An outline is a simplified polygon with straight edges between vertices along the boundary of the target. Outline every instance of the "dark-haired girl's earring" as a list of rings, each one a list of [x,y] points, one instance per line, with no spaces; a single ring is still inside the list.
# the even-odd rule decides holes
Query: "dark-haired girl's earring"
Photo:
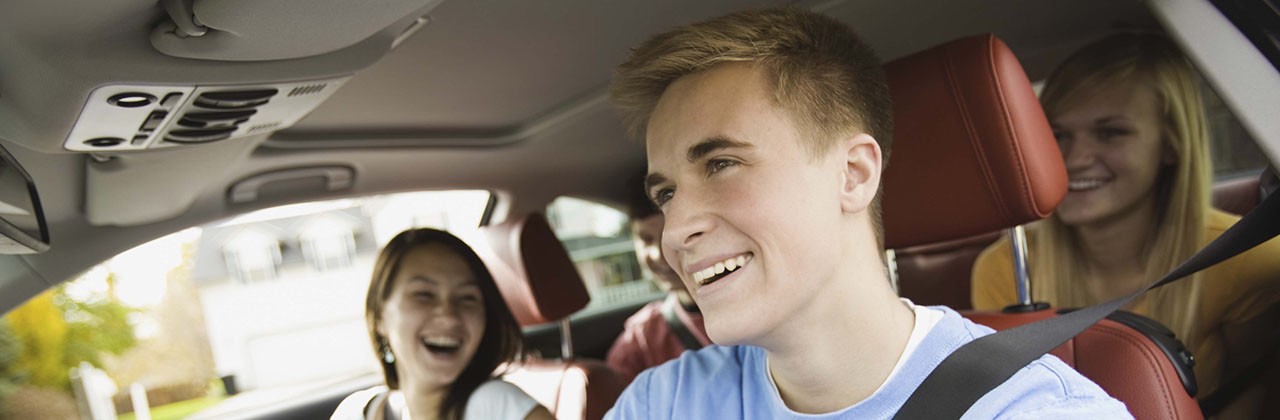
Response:
[[[381,355],[383,360],[386,364],[394,364],[396,359],[389,346],[385,339],[380,342]]]

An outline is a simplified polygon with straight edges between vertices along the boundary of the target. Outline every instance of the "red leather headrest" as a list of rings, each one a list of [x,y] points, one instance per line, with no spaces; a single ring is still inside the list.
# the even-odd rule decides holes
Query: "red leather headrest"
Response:
[[[559,321],[586,306],[590,299],[581,277],[565,249],[550,227],[544,216],[535,212],[526,216],[483,228],[492,255],[480,254],[490,269],[501,292],[517,321],[523,326],[527,326]]]
[[[1046,217],[1066,194],[1067,182],[1064,164],[1044,113],[1018,60],[1002,41],[988,34],[953,41],[889,63],[885,68],[894,105],[895,129],[891,159],[884,178],[883,214],[887,248],[897,248],[962,238],[1018,225]]]

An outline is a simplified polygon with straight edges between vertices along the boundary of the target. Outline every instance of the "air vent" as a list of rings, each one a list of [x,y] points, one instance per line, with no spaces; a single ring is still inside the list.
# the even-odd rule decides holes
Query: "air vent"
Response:
[[[321,92],[328,84],[314,84],[316,85],[301,86],[294,88],[290,92],[287,96],[291,97],[295,96],[306,95]]]
[[[222,91],[206,92],[200,95],[195,99],[194,105],[208,109],[223,110],[242,109],[256,107],[266,104],[274,96],[278,93],[278,89],[259,89],[255,90],[235,91]]]
[[[257,113],[257,110],[251,109],[246,110],[213,112],[190,112],[184,115],[176,124],[186,128],[232,127],[237,126],[247,121],[253,115]]]
[[[194,107],[180,117],[172,128],[164,137],[165,141],[175,143],[203,143],[227,139],[233,136],[238,128],[259,112],[256,108],[266,105],[280,90],[272,88],[232,91],[212,91],[199,94],[193,102]]]
[[[233,125],[232,127],[225,127],[202,129],[178,129],[169,131],[165,137],[166,141],[178,143],[205,143],[229,138],[236,129]]]

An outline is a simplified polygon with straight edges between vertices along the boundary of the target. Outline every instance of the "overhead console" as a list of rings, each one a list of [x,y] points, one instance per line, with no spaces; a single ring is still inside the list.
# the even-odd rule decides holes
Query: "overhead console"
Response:
[[[380,57],[430,21],[426,14],[444,0],[272,0],[160,0],[166,16],[150,30],[150,44],[174,70],[154,77],[139,73],[134,81],[100,84],[93,88],[62,145],[64,150],[87,152],[122,152],[171,148],[265,134],[289,127],[317,107],[351,77],[351,73],[372,62],[370,54]],[[139,63],[138,71],[156,67]],[[346,71],[335,73],[346,65]]]
[[[25,45],[95,45],[97,58],[49,51],[45,57],[55,64],[42,74],[0,75],[15,81],[4,97],[13,104],[40,103],[52,97],[57,113],[36,107],[0,108],[0,123],[0,138],[13,139],[42,151],[86,153],[84,215],[92,226],[131,226],[167,220],[182,214],[208,189],[221,189],[220,180],[243,169],[256,142],[299,121],[332,95],[357,72],[373,64],[431,20],[427,14],[443,0],[159,0],[163,10],[151,7],[146,16],[104,6],[84,13],[103,16],[103,22],[131,22],[110,33],[49,31],[42,42]],[[293,166],[290,171],[241,186],[229,200],[268,200],[281,185],[293,190],[325,180],[323,192],[349,189],[355,173],[351,168],[326,168],[317,176]],[[140,206],[131,197],[165,197]],[[103,71],[72,71],[97,66]]]
[[[113,85],[101,87],[93,91],[64,144],[66,150],[99,152],[154,149],[213,142],[274,131],[294,124],[336,91],[349,77],[284,83],[235,86],[171,86]]]

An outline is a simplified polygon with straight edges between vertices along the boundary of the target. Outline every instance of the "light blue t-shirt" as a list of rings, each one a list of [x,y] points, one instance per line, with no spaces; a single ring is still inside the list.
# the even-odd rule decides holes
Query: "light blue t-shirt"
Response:
[[[794,412],[785,406],[768,374],[764,350],[751,346],[711,346],[695,352],[687,351],[679,358],[644,372],[628,387],[605,419],[878,419],[891,418],[931,371],[947,356],[962,345],[974,339],[992,333],[991,329],[971,322],[946,307],[932,307],[944,312],[943,317],[902,365],[872,396],[854,405],[832,413],[813,415]],[[1046,355],[1025,367],[974,404],[963,419],[1132,419],[1124,405],[1054,356]]]

